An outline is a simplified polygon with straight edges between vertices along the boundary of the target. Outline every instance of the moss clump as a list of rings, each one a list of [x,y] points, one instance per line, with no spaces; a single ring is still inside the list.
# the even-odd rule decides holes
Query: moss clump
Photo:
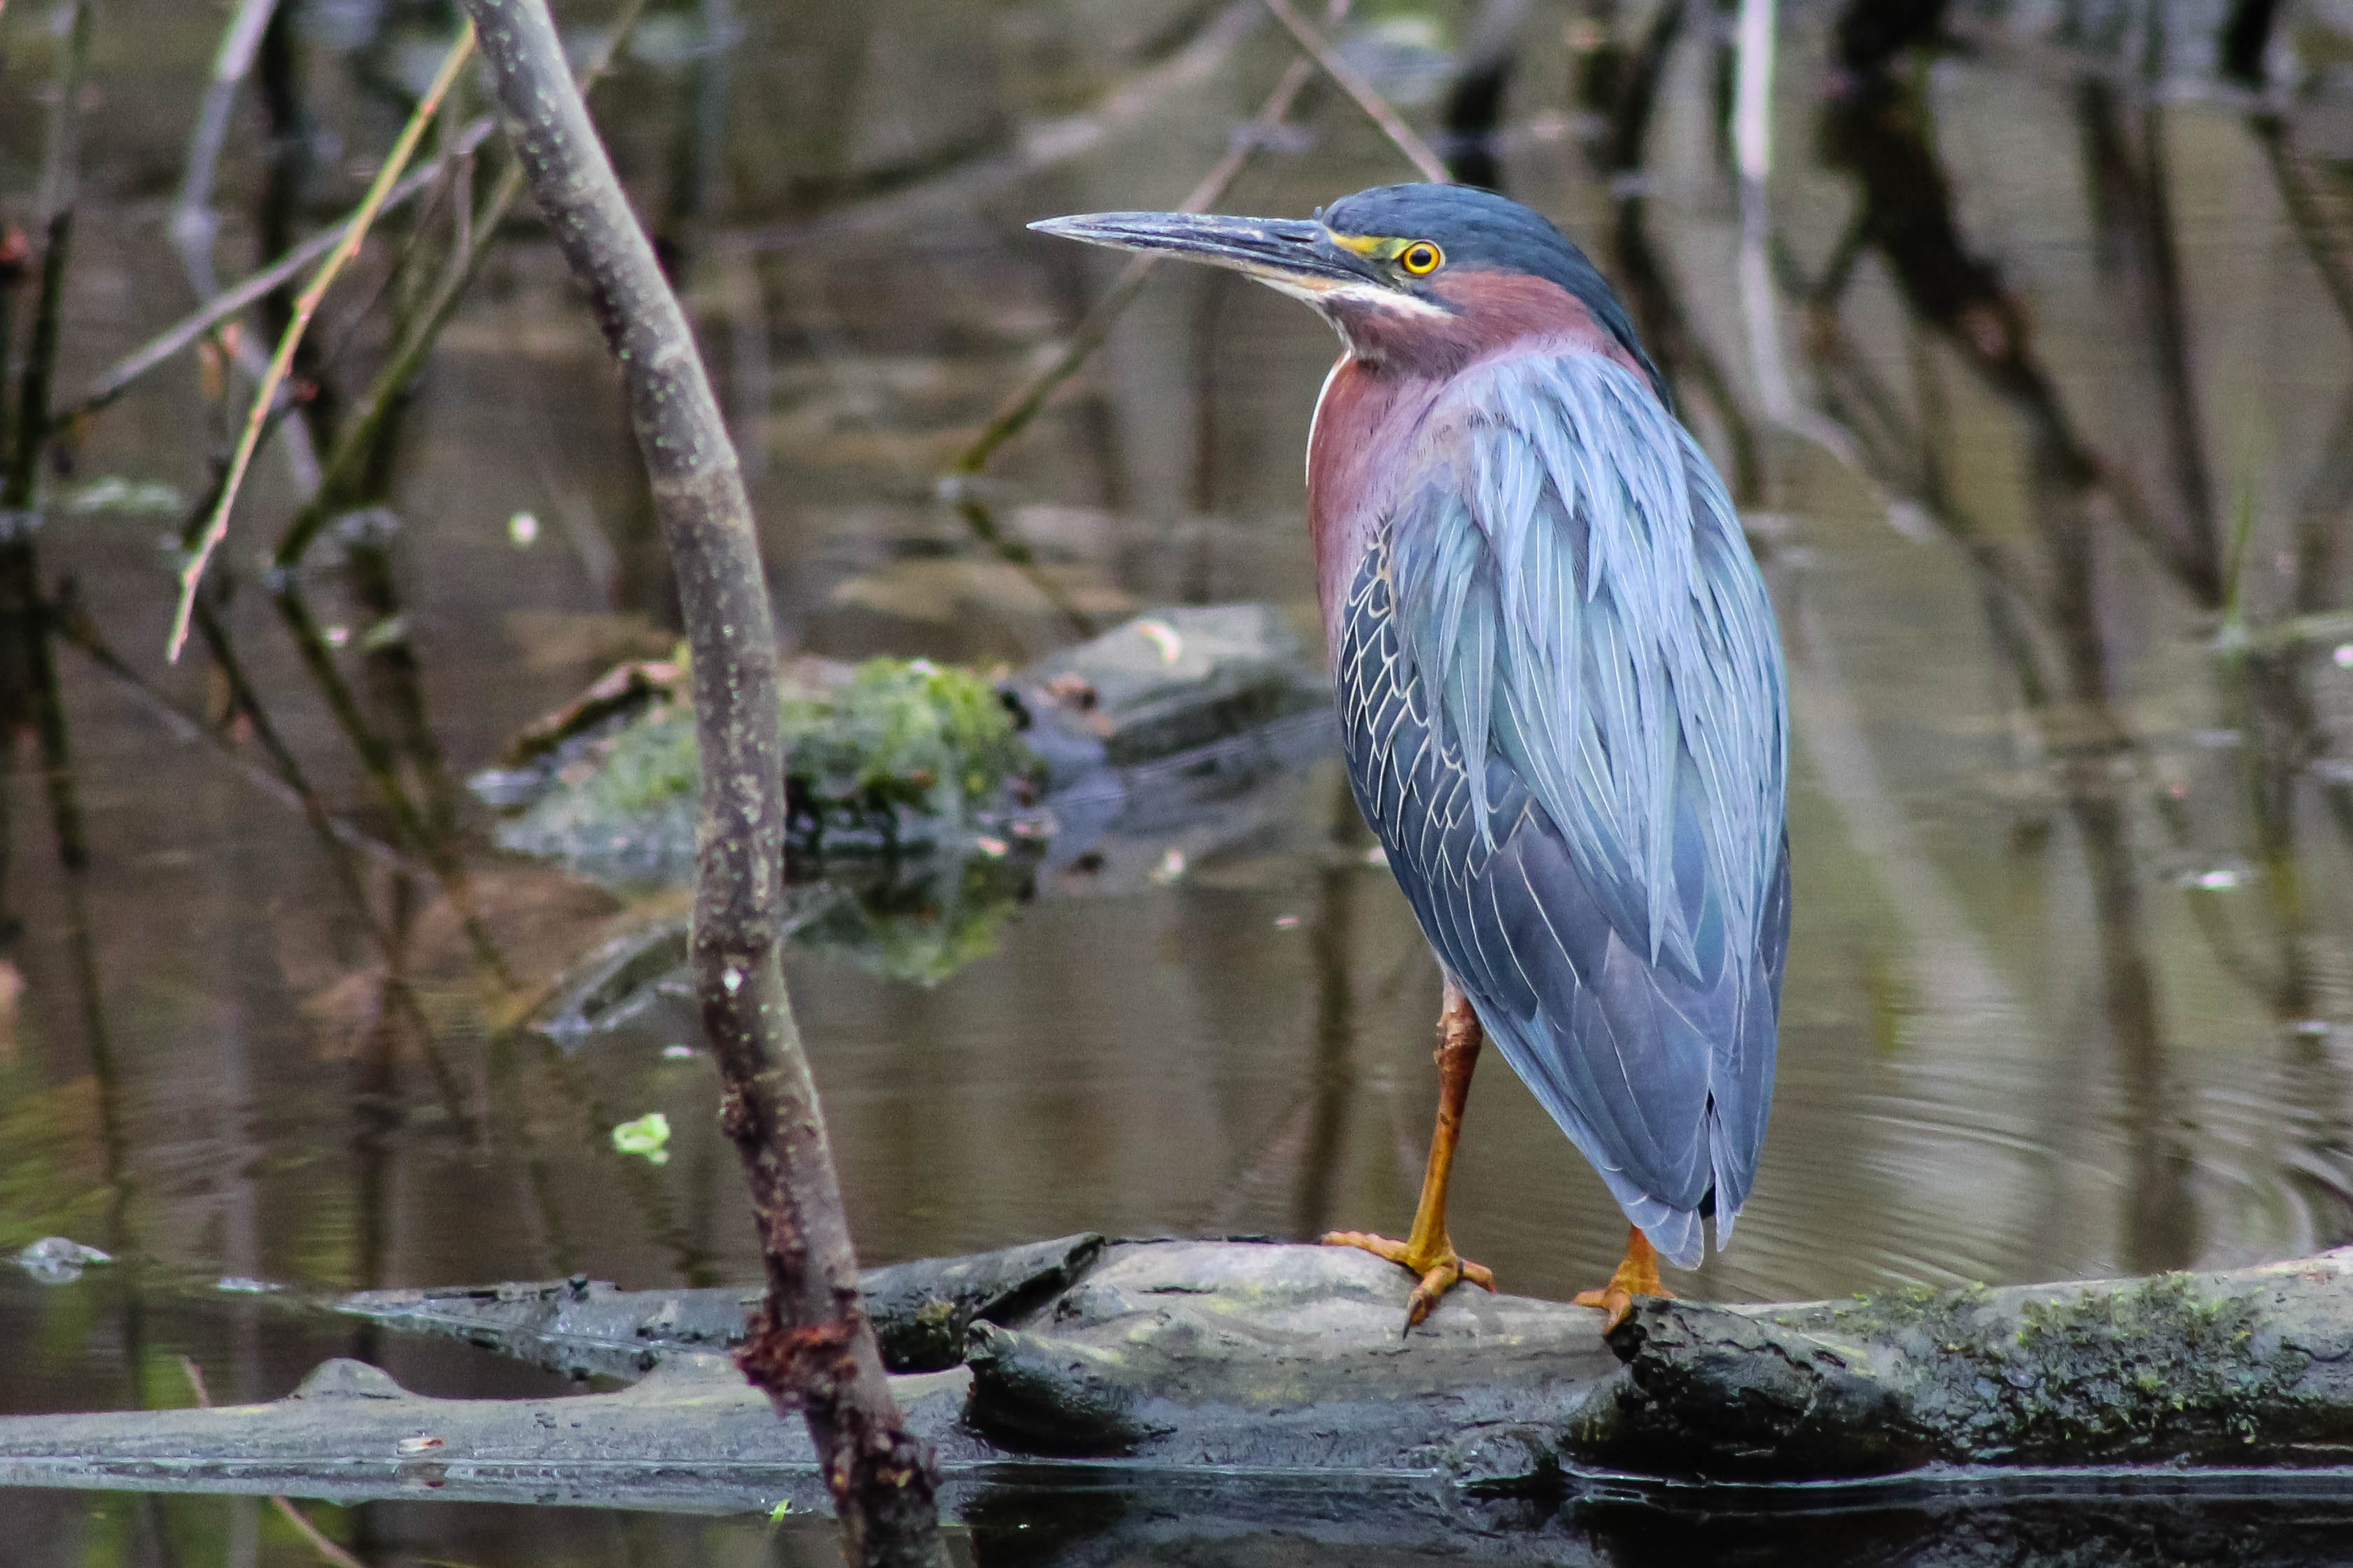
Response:
[[[819,692],[796,692],[786,697],[782,712],[788,775],[799,792],[819,809],[903,807],[948,823],[964,820],[974,809],[995,804],[1011,782],[1032,774],[1038,763],[1016,734],[1010,714],[992,685],[972,672],[930,662],[883,658],[861,664],[847,684]]]
[[[683,703],[661,702],[615,733],[609,750],[580,784],[595,810],[610,819],[626,820],[680,799],[691,800],[697,788],[699,754],[691,710]]]
[[[1831,1326],[1841,1334],[1893,1341],[1903,1350],[1918,1382],[1911,1398],[1922,1426],[1943,1434],[1948,1458],[2001,1462],[2070,1462],[2093,1454],[2110,1459],[2161,1459],[2189,1449],[2211,1452],[2217,1436],[2253,1447],[2263,1434],[2257,1412],[2286,1395],[2303,1374],[2309,1358],[2280,1342],[2255,1296],[2205,1296],[2188,1275],[2165,1275],[2119,1289],[2090,1289],[2061,1300],[2023,1301],[2013,1314],[1998,1311],[1984,1287],[1941,1291],[1915,1289],[1887,1292],[1831,1311]]]
[[[917,660],[878,658],[859,666],[845,684],[788,689],[781,704],[782,738],[796,816],[845,813],[888,816],[902,809],[944,823],[956,823],[998,800],[1010,782],[1028,775],[1037,763],[1015,733],[1010,715],[989,683],[969,671]],[[695,793],[698,756],[691,710],[681,702],[663,701],[621,730],[586,786],[599,807],[619,816],[633,816]]]
[[[1008,805],[1041,771],[992,685],[976,673],[927,661],[884,658],[786,689],[780,707],[788,802],[787,848],[803,859],[923,850]],[[635,710],[574,734],[500,784],[505,794],[519,776],[524,809],[500,827],[498,840],[509,848],[554,858],[590,875],[618,881],[682,880],[691,870],[699,749],[682,670],[638,698]]]

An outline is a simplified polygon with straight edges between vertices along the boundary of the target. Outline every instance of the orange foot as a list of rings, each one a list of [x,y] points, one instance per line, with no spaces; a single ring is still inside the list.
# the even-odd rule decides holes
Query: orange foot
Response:
[[[1422,1322],[1442,1296],[1463,1279],[1492,1292],[1495,1289],[1493,1272],[1487,1267],[1461,1259],[1444,1237],[1426,1251],[1416,1253],[1409,1244],[1362,1232],[1331,1232],[1320,1238],[1323,1245],[1355,1247],[1405,1268],[1418,1276],[1419,1282],[1409,1297],[1405,1331]]]
[[[1608,1314],[1602,1331],[1606,1336],[1630,1315],[1635,1296],[1672,1297],[1661,1279],[1655,1250],[1639,1227],[1630,1227],[1627,1253],[1606,1287],[1579,1293],[1572,1299],[1575,1305],[1599,1308]]]

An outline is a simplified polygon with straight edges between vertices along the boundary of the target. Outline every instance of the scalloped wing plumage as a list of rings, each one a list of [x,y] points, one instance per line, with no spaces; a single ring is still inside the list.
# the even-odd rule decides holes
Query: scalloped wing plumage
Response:
[[[1475,369],[1433,409],[1425,427],[1435,473],[1377,531],[1342,616],[1337,672],[1345,747],[1357,796],[1428,935],[1507,1058],[1663,1254],[1686,1268],[1702,1256],[1702,1201],[1713,1190],[1720,1247],[1750,1190],[1768,1112],[1788,910],[1785,689],[1771,603],[1721,481],[1699,447],[1635,374],[1598,353],[1514,355]]]

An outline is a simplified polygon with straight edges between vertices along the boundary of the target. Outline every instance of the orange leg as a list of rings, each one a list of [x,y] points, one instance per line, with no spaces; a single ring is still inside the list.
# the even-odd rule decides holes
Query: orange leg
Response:
[[[1447,1193],[1470,1083],[1484,1036],[1474,1011],[1464,995],[1450,984],[1446,989],[1439,1025],[1440,1045],[1436,1057],[1440,1071],[1440,1092],[1436,1128],[1411,1233],[1402,1243],[1366,1232],[1332,1232],[1322,1237],[1324,1244],[1356,1247],[1403,1266],[1419,1278],[1408,1303],[1406,1331],[1423,1321],[1448,1289],[1465,1279],[1491,1291],[1495,1288],[1492,1270],[1460,1258],[1450,1239],[1445,1220]]]
[[[1641,1228],[1630,1226],[1627,1254],[1605,1288],[1581,1292],[1573,1299],[1574,1304],[1602,1309],[1608,1315],[1602,1332],[1611,1331],[1630,1314],[1635,1296],[1669,1297],[1659,1274],[1657,1254]]]

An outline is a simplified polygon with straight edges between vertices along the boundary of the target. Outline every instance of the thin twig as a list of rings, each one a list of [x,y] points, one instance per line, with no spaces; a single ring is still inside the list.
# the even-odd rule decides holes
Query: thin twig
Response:
[[[51,417],[51,436],[110,406],[142,377],[209,333],[219,322],[267,296],[347,237],[353,219],[347,218],[314,235],[164,330],[98,376],[78,402]],[[383,201],[378,217],[401,206],[438,180],[453,159],[471,154],[496,127],[487,115],[470,122],[457,133],[448,151],[406,174]]]
[[[294,354],[322,297],[364,241],[370,226],[410,158],[424,130],[473,49],[476,33],[470,21],[461,31],[356,210],[349,228],[297,299],[291,319],[259,389],[213,516],[180,576],[181,593],[167,646],[167,661],[176,662],[188,633],[195,593],[213,552],[226,534],[228,518],[277,389],[289,373]]]
[[[213,728],[181,710],[143,678],[89,626],[65,617],[58,629],[62,639],[86,655],[100,668],[121,683],[183,741],[205,741],[213,745],[259,791],[291,809],[303,813],[323,835],[343,847],[367,854],[387,868],[413,874],[428,874],[427,867],[343,818],[328,812],[299,772],[289,773],[291,757],[280,742],[266,746],[279,772],[265,770],[242,754]],[[224,668],[236,670],[230,677],[233,698],[260,731],[269,721],[246,698],[250,689],[240,668],[224,662]]]
[[[391,814],[402,837],[422,855],[459,917],[478,969],[501,990],[512,990],[513,975],[480,920],[464,861],[450,838],[436,834],[401,784],[396,758],[389,743],[369,726],[348,684],[343,680],[293,578],[280,577],[272,598],[329,710]]]
[[[2339,316],[2349,328],[2353,328],[2353,277],[2329,243],[2327,221],[2297,172],[2285,124],[2275,116],[2255,116],[2253,131],[2264,152],[2293,229],[2307,255]]]
[[[1265,5],[1323,69],[1355,101],[1430,184],[1451,184],[1453,179],[1441,160],[1360,73],[1356,71],[1287,0],[1263,0]]]

